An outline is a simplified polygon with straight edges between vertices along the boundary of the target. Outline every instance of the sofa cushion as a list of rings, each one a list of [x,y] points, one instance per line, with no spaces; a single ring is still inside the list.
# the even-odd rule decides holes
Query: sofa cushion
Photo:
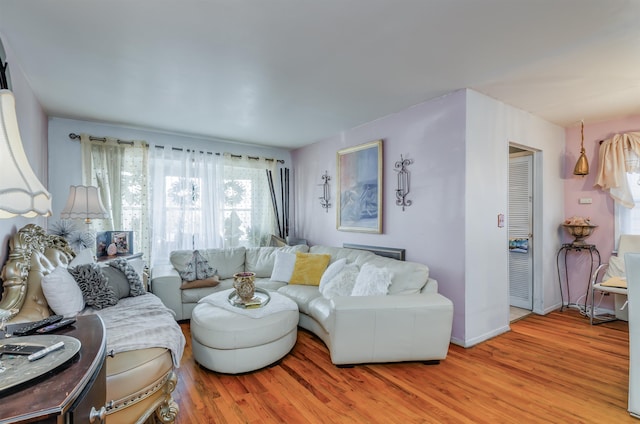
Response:
[[[294,246],[272,247],[260,247],[246,248],[245,271],[254,272],[257,278],[267,278],[271,276],[275,264],[276,254],[279,251],[291,253],[301,252],[304,253],[308,252],[308,246],[304,245],[298,245]]]
[[[319,290],[324,298],[330,299],[336,296],[350,296],[356,283],[356,280],[359,274],[359,267],[355,264],[346,264],[332,279],[325,283],[320,285]]]
[[[206,260],[212,268],[217,269],[217,274],[221,279],[232,278],[235,273],[244,272],[245,256],[246,249],[243,247],[219,249],[202,249],[198,251]],[[188,250],[177,250],[170,253],[170,260],[175,269],[179,272],[185,269],[186,265],[191,259],[194,251]]]
[[[392,275],[392,282],[389,287],[388,294],[417,294],[425,285],[429,276],[429,268],[425,265],[419,263],[400,261],[393,259],[375,255],[366,262],[377,267],[387,269]]]
[[[295,265],[296,259],[296,255],[293,253],[281,251],[276,252],[274,267],[271,276],[271,280],[275,281],[288,283],[291,279]]]
[[[85,305],[82,292],[80,288],[73,277],[64,266],[58,266],[50,273],[42,277],[41,284],[43,292],[49,306],[56,314],[66,316],[75,316],[83,309]]]
[[[309,313],[309,303],[315,298],[321,296],[317,286],[303,285],[286,285],[277,290],[278,293],[285,295],[297,303],[299,311],[308,315]]]
[[[366,262],[361,268],[354,285],[351,295],[354,296],[373,296],[386,295],[391,282],[391,273],[385,268],[380,268]]]
[[[310,301],[308,307],[308,314],[320,324],[327,333],[331,333],[335,316],[334,317],[333,310],[331,300],[321,296],[319,296]]]
[[[321,278],[329,263],[331,256],[327,254],[319,254],[301,253],[296,253],[296,258],[293,273],[289,282],[291,284],[297,284],[319,286]]]
[[[312,246],[309,250],[310,253],[321,254],[329,254],[334,261],[338,259],[345,258],[348,263],[355,263],[359,266],[371,259],[377,257],[375,254],[369,251],[354,249],[317,245],[319,246]]]

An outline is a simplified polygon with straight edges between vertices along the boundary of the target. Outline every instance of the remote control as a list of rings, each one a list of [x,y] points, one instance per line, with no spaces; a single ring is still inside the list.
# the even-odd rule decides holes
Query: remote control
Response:
[[[0,347],[0,354],[23,355],[30,355],[44,349],[46,347],[38,345],[20,344],[6,344],[1,346]]]
[[[52,315],[42,320],[26,323],[20,327],[13,330],[12,334],[18,336],[23,336],[33,334],[36,330],[40,328],[59,321],[63,319],[63,316],[59,315]]]
[[[44,334],[63,328],[72,324],[76,322],[76,318],[68,318],[62,320],[38,329],[36,331],[37,334]]]

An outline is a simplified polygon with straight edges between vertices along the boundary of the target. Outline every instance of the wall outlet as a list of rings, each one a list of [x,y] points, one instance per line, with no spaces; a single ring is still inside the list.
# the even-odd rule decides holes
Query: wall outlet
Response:
[[[592,204],[592,198],[580,198],[579,200],[579,204]]]

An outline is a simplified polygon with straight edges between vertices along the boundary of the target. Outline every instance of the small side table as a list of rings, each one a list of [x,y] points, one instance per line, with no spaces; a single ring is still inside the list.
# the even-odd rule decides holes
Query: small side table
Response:
[[[567,307],[570,303],[570,292],[569,277],[567,267],[567,252],[588,253],[590,258],[590,272],[587,281],[587,289],[584,306],[585,310],[586,311],[589,288],[591,281],[591,277],[593,273],[601,263],[601,259],[600,254],[595,245],[589,244],[583,244],[565,243],[559,250],[556,257],[558,277],[560,289],[561,301],[561,311],[563,310],[564,306],[562,284],[560,258],[564,255],[564,279],[567,289]]]

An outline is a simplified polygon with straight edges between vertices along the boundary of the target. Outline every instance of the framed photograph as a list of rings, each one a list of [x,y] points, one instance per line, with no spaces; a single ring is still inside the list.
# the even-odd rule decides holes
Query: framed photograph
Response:
[[[337,208],[337,230],[373,233],[382,233],[382,140],[378,140],[338,151],[337,156],[337,177],[338,185]]]
[[[116,255],[131,254],[133,253],[133,231],[111,231],[111,243],[115,245],[116,249]]]
[[[129,255],[133,254],[133,231],[106,231],[104,232],[98,232],[96,236],[96,254],[97,258],[109,256]]]

